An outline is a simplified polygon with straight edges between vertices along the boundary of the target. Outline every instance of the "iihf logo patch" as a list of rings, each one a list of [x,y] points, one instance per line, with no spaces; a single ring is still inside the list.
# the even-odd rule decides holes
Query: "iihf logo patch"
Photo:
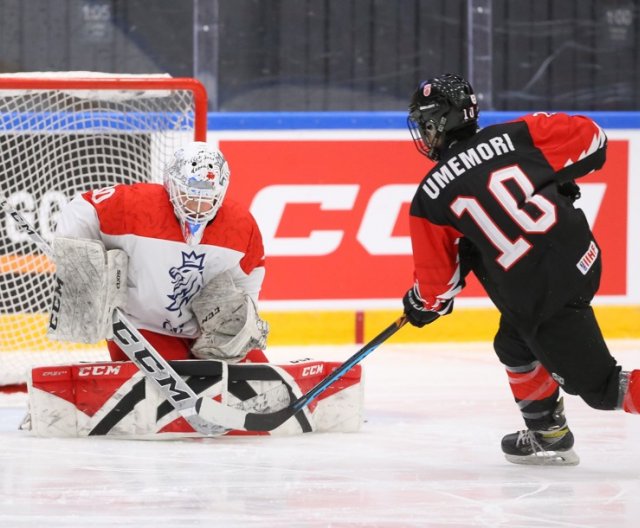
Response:
[[[592,240],[587,251],[581,258],[577,263],[577,267],[582,274],[586,275],[589,270],[595,262],[599,254],[599,250],[597,246]]]
[[[182,316],[182,310],[200,290],[203,284],[203,274],[205,253],[198,255],[193,251],[189,253],[182,252],[182,262],[180,266],[172,267],[169,272],[173,286],[173,293],[167,296],[172,300],[170,305],[165,307],[168,311],[178,312],[178,317]]]

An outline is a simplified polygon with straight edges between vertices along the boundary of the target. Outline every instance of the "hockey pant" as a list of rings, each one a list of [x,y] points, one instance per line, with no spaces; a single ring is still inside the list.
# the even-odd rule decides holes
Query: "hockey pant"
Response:
[[[539,430],[546,428],[549,424],[559,396],[559,388],[569,394],[578,395],[591,407],[603,410],[611,410],[623,407],[627,412],[634,412],[631,408],[640,409],[640,374],[636,371],[629,373],[625,385],[625,375],[621,376],[621,368],[611,355],[602,335],[592,308],[587,300],[578,298],[563,307],[552,317],[540,323],[533,331],[525,332],[502,317],[494,343],[494,349],[506,369],[511,389],[528,429]]]

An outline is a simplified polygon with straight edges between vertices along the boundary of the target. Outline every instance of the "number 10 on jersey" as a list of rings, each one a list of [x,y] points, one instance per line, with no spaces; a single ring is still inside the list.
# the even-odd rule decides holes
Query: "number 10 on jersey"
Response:
[[[557,221],[556,207],[552,202],[539,194],[534,196],[534,186],[529,178],[518,165],[514,165],[491,172],[488,182],[488,189],[503,209],[513,220],[525,234],[531,233],[535,234],[547,232]],[[532,245],[524,236],[520,236],[513,240],[508,238],[475,197],[459,196],[450,205],[452,211],[459,217],[467,213],[480,229],[486,238],[495,246],[499,253],[496,259],[497,263],[507,271],[530,250]],[[527,211],[519,206],[518,202],[506,185],[507,181],[512,181],[521,189],[525,196],[525,203],[534,205],[540,213],[535,219]]]

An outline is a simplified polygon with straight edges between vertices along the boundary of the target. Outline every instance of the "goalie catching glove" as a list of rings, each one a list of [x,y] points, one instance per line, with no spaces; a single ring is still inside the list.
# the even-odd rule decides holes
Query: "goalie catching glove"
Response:
[[[208,282],[193,300],[191,307],[200,327],[201,335],[195,342],[191,351],[194,356],[201,359],[216,359],[234,363],[241,361],[251,349],[266,349],[266,340],[269,330],[269,325],[258,316],[255,303],[249,295],[236,288],[229,273],[223,273]]]
[[[47,335],[50,339],[83,343],[96,343],[113,335],[112,322],[112,313],[118,307],[122,307],[126,301],[126,283],[128,256],[124,251],[117,249],[107,251],[101,241],[58,237],[54,242],[54,258],[56,265],[54,292]]]

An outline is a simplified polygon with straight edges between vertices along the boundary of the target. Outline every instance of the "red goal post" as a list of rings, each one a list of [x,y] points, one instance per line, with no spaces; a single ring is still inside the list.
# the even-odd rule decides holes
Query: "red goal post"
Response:
[[[46,240],[51,243],[58,212],[62,206],[80,192],[116,184],[143,181],[161,181],[164,166],[178,146],[190,140],[207,140],[207,95],[204,86],[195,78],[172,78],[166,75],[122,75],[87,72],[0,74],[0,157],[1,161],[0,190]],[[0,220],[0,388],[23,383],[31,366],[107,358],[104,343],[94,346],[49,341],[45,336],[54,266],[17,228],[11,217],[3,214]]]

